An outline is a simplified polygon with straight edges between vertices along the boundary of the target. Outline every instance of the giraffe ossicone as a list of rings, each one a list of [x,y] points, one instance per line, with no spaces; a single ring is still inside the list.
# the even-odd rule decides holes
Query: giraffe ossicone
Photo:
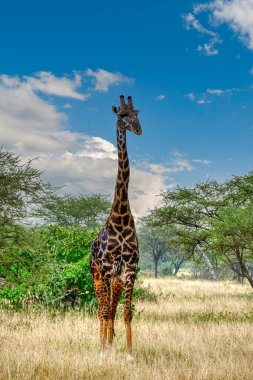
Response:
[[[131,95],[126,103],[123,95],[120,95],[120,107],[113,106],[112,109],[117,117],[118,170],[112,208],[107,220],[105,226],[99,233],[92,243],[90,261],[90,270],[96,296],[98,303],[98,311],[100,323],[100,343],[102,353],[108,346],[112,345],[114,333],[114,324],[116,311],[123,288],[125,292],[124,315],[126,334],[127,357],[132,358],[132,332],[131,328],[132,312],[131,308],[132,294],[139,258],[138,243],[134,221],[131,211],[128,196],[128,189],[130,173],[130,168],[126,143],[126,134],[127,130],[139,135],[143,133],[138,118],[139,111],[134,109]]]

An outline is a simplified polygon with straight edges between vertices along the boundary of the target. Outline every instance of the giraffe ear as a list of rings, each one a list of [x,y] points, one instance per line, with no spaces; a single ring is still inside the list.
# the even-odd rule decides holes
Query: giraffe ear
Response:
[[[117,114],[118,112],[117,107],[116,106],[112,106],[112,109],[113,113]]]

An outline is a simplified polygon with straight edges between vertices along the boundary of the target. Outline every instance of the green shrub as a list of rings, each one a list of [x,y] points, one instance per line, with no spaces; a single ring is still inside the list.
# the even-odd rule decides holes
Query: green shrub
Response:
[[[0,291],[0,304],[6,306],[16,308],[36,306],[42,306],[58,308],[77,307],[86,307],[90,309],[96,308],[96,302],[91,279],[89,272],[89,262],[90,248],[92,241],[95,236],[97,231],[91,231],[84,228],[67,228],[53,226],[37,231],[33,231],[37,239],[33,239],[36,244],[31,244],[31,238],[28,246],[12,247],[11,258],[5,262],[6,265],[1,266],[2,270],[7,281],[5,285]],[[31,235],[31,230],[26,232]]]
[[[3,306],[16,309],[23,308],[42,308],[44,307],[56,309],[83,308],[91,312],[97,310],[97,303],[90,274],[89,268],[90,246],[98,231],[91,231],[83,227],[72,227],[68,228],[53,226],[35,231],[27,230],[22,244],[16,247],[12,246],[6,253],[5,265],[0,265],[0,273],[5,277],[6,281],[5,285],[0,289],[0,306]],[[155,299],[148,288],[142,289],[139,284],[134,290],[133,295],[133,299]],[[124,291],[120,302],[124,303]]]
[[[139,300],[141,301],[158,302],[158,295],[153,292],[152,291],[150,285],[145,287],[143,287],[141,283],[137,283],[134,289],[133,294],[133,299]]]

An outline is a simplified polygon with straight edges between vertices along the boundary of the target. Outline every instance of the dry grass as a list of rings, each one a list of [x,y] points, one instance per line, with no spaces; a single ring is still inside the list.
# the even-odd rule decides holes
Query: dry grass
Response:
[[[138,303],[133,325],[134,333],[134,349],[136,360],[135,365],[127,365],[125,358],[124,326],[121,319],[118,319],[114,349],[102,362],[99,358],[98,349],[98,323],[96,319],[77,312],[54,316],[47,314],[32,314],[0,312],[0,339],[1,343],[0,362],[0,379],[36,380],[45,379],[149,379],[202,379],[248,379],[253,379],[253,339],[252,324],[253,320],[252,291],[249,287],[230,283],[220,283],[214,284],[209,282],[171,279],[156,280],[148,279],[143,281],[158,295],[158,302],[145,301]]]

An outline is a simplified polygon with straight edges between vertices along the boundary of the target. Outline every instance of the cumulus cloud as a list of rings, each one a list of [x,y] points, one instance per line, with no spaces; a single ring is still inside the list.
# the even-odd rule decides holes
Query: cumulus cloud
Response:
[[[154,174],[163,175],[168,173],[169,171],[168,167],[161,164],[157,164],[148,162],[143,162],[142,165],[144,167],[149,171]]]
[[[73,132],[69,129],[67,117],[63,111],[71,107],[69,99],[84,101],[87,96],[81,92],[82,79],[76,74],[71,78],[66,76],[58,77],[51,73],[40,72],[32,76],[25,76],[21,77],[4,75],[0,75],[0,127],[1,143],[14,152],[22,155],[25,160],[38,157],[32,164],[43,172],[44,178],[55,186],[64,186],[59,192],[77,194],[81,193],[88,194],[96,192],[113,195],[117,170],[117,150],[114,143],[97,136],[90,136],[84,133]],[[160,201],[158,195],[164,190],[175,186],[170,176],[179,172],[192,172],[194,168],[190,161],[186,159],[184,154],[175,150],[171,153],[172,159],[165,165],[149,162],[131,164],[131,178],[129,192],[132,211],[136,215],[141,216],[149,209],[158,205]],[[66,102],[63,106],[61,112],[52,101],[52,95],[66,98]],[[108,88],[113,82],[107,83],[97,82],[97,92],[101,88]],[[45,97],[50,94],[50,98]]]
[[[57,111],[55,106],[43,100],[38,96],[28,87],[20,85],[9,87],[4,83],[0,82],[0,132],[2,143],[17,147],[18,146],[26,151],[37,149],[40,150],[56,150],[62,147],[62,144],[57,137],[59,130],[64,127],[66,120],[66,116],[62,113]]]
[[[0,80],[2,85],[8,88],[24,89],[24,91],[30,92],[34,92],[38,91],[47,94],[62,97],[66,97],[81,100],[85,100],[90,94],[83,94],[76,91],[81,86],[82,82],[82,78],[79,74],[75,74],[73,79],[70,79],[65,76],[61,77],[57,77],[49,72],[44,72],[42,71],[37,73],[33,77],[29,76],[17,77],[11,77],[7,75],[1,75]]]
[[[65,88],[56,89],[43,79],[42,84],[38,85],[38,77],[37,73],[34,77],[18,77],[2,75],[0,81],[0,127],[1,143],[7,148],[18,154],[22,154],[24,159],[39,157],[32,164],[43,172],[44,179],[56,186],[64,186],[60,192],[77,194],[81,193],[90,194],[96,192],[113,195],[117,170],[117,150],[114,144],[99,137],[70,131],[67,124],[67,118],[64,112],[60,112],[50,99],[45,99],[45,94],[64,96],[81,100],[85,100],[76,91],[79,79],[73,78],[73,86],[64,80]],[[167,187],[166,180],[163,172],[156,172],[131,164],[130,199],[132,210],[135,214],[140,216],[149,208],[155,207],[159,201],[157,195]],[[55,83],[54,75],[50,74],[50,78]],[[43,91],[43,98],[40,96]]]
[[[189,161],[181,157],[180,157],[176,159],[171,159],[167,165],[165,167],[165,165],[150,163],[146,162],[142,165],[152,173],[161,175],[182,172],[191,172],[195,169],[194,168],[190,163]]]
[[[99,68],[94,71],[89,68],[90,69],[87,69],[85,73],[88,77],[92,78],[92,82],[94,86],[94,90],[100,92],[107,92],[109,88],[109,87],[117,85],[124,83],[127,84],[131,84],[133,81],[133,79],[128,77],[124,75],[119,72],[110,72]]]
[[[226,23],[239,37],[245,44],[249,49],[253,50],[253,0],[233,0],[229,1],[221,0],[217,0],[210,4],[211,5],[214,19],[220,23]]]
[[[169,173],[174,173],[186,171],[187,172],[192,172],[194,169],[194,167],[190,164],[188,160],[184,159],[177,159],[172,161],[173,165],[169,168]]]
[[[207,3],[201,3],[194,5],[192,11],[186,15],[183,16],[187,30],[191,29],[195,29],[198,33],[211,36],[210,37],[209,41],[198,47],[198,51],[204,53],[208,56],[213,56],[218,54],[218,50],[216,45],[222,43],[222,42],[216,30],[221,24],[226,24],[249,49],[253,50],[253,0],[214,0]],[[207,21],[208,27],[204,26],[200,21],[200,18],[203,13],[207,13]]]

